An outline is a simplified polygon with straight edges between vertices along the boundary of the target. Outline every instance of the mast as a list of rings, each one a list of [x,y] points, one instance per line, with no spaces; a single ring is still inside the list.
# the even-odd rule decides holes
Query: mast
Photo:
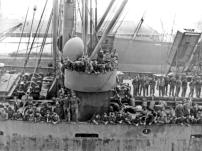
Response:
[[[70,38],[71,38],[74,25],[74,0],[64,0],[64,9],[63,24],[63,48],[65,44]]]
[[[95,31],[97,31],[97,0],[95,0]]]
[[[111,1],[106,10],[102,17],[97,26],[96,31],[98,31],[102,25],[106,17],[109,13],[109,12],[113,5],[116,0],[111,0]]]
[[[121,6],[120,6],[112,20],[105,31],[104,32],[102,36],[96,46],[94,50],[89,58],[91,61],[95,55],[96,55],[99,50],[102,43],[105,39],[106,37],[109,33],[111,29],[112,29],[120,15],[128,1],[129,0],[124,0],[121,4]]]
[[[58,34],[57,32],[58,18],[57,19],[58,15],[58,0],[53,0],[53,20],[52,25],[53,31],[52,35],[53,33],[53,55],[54,69],[55,73],[56,72],[56,68],[57,64],[56,66],[57,52],[57,38]]]
[[[83,19],[82,24],[83,22],[82,27],[82,37],[84,45],[84,54],[87,54],[87,41],[88,27],[88,0],[82,0],[82,21]]]
[[[92,12],[93,14],[92,4],[92,0],[90,0],[90,41],[91,41],[90,45],[90,49],[92,49],[92,44],[93,38],[92,33],[93,27],[92,14],[93,16]]]

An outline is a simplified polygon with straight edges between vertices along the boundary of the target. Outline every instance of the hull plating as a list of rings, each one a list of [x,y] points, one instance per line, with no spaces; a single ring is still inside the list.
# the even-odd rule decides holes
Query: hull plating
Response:
[[[165,125],[163,126],[137,127],[125,125],[94,125],[86,123],[63,123],[55,125],[43,123],[33,123],[18,121],[2,121],[0,124],[0,150],[2,151],[6,150],[17,151],[28,151],[32,150],[37,151],[57,151],[61,150],[68,151],[192,151],[198,151],[202,149],[202,128],[200,125],[190,126]],[[148,134],[142,133],[145,129],[149,130]]]

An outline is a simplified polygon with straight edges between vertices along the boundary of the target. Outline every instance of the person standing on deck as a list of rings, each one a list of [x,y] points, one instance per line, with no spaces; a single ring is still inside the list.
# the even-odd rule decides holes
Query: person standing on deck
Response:
[[[195,83],[195,87],[196,97],[199,98],[200,96],[201,87],[200,80],[197,76]]]
[[[155,87],[156,83],[154,75],[150,81],[149,86],[150,84],[150,96],[154,96],[155,92]]]
[[[144,83],[145,95],[148,96],[149,86],[149,77],[147,76],[146,75]]]
[[[137,96],[138,94],[138,79],[136,75],[132,82],[133,88],[133,97]]]
[[[169,81],[170,87],[170,89],[169,96],[173,96],[174,98],[174,94],[175,90],[174,92],[176,83],[176,78],[174,76],[170,78],[170,83]]]
[[[165,82],[163,77],[160,77],[159,81],[158,79],[157,85],[159,92],[159,96],[162,97],[164,96],[164,90]]]
[[[74,91],[72,92],[72,96],[70,100],[70,108],[72,117],[72,121],[78,122],[78,120],[79,108],[80,100],[76,95]]]
[[[182,85],[180,77],[178,77],[176,81],[176,90],[175,97],[178,97],[179,96],[180,88],[181,90],[181,85]]]
[[[187,86],[188,85],[187,78],[185,77],[183,77],[182,82],[182,92],[181,97],[185,97],[186,96]]]
[[[195,82],[194,78],[192,78],[191,83],[190,81],[189,86],[190,90],[189,97],[193,97],[194,92]]]
[[[201,76],[199,82],[200,82],[199,95],[199,99],[201,95],[202,82],[202,79]]]
[[[168,76],[165,76],[164,79],[165,83],[164,88],[165,96],[169,95],[168,94],[168,88],[169,80]]]
[[[139,81],[139,95],[141,96],[143,90],[144,84],[144,77],[142,76],[140,76]]]

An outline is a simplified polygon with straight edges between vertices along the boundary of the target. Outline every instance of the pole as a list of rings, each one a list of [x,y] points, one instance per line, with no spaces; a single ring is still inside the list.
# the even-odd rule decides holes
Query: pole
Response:
[[[53,34],[52,32],[53,36],[53,58],[54,66],[54,70],[56,73],[56,69],[57,63],[56,65],[57,53],[57,38],[58,34],[57,32],[58,18],[57,19],[58,15],[58,0],[53,0],[53,20],[52,24]]]
[[[74,0],[64,0],[64,8],[63,23],[63,46],[64,48],[65,43],[71,38],[74,24]]]
[[[84,4],[85,8],[85,22],[84,20],[85,28],[85,35],[84,33],[85,37],[84,42],[84,47],[85,51],[84,51],[86,55],[87,53],[87,44],[88,30],[88,0],[85,0],[85,6]]]
[[[92,6],[92,0],[90,0],[90,43],[91,41],[90,45],[90,49],[92,49],[92,40],[93,42],[92,31],[93,27],[92,24],[93,26],[92,15],[93,11]]]
[[[95,31],[97,31],[97,0],[95,0]]]
[[[89,60],[92,60],[95,55],[96,55],[99,50],[102,43],[105,39],[108,34],[115,24],[117,20],[124,8],[128,1],[129,0],[124,0],[121,4],[120,8],[118,9],[115,15],[105,31],[104,32],[101,38],[96,46],[94,50],[89,58]]]
[[[36,8],[35,6],[33,9],[34,13],[33,11],[33,17],[32,18],[30,30],[29,35],[30,33],[27,46],[27,50],[26,53],[28,51],[31,37],[32,35],[32,29],[35,16]]]
[[[111,0],[111,1],[106,10],[102,17],[97,26],[96,31],[98,31],[102,25],[105,19],[113,5],[116,0]]]

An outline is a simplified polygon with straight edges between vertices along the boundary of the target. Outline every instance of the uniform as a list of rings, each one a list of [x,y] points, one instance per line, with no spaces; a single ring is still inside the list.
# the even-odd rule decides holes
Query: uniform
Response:
[[[70,112],[70,101],[68,97],[65,97],[63,100],[63,105],[64,115],[65,121],[70,122],[71,115]]]
[[[199,98],[200,97],[201,89],[201,82],[198,78],[195,83],[195,87],[196,97]]]
[[[158,81],[158,86],[157,84],[159,91],[159,96],[164,96],[164,89],[165,83],[164,78],[160,78]]]
[[[139,95],[141,96],[143,88],[144,88],[144,81],[143,77],[140,77],[139,80]]]
[[[72,117],[72,121],[74,121],[78,122],[78,113],[79,115],[78,111],[79,113],[78,109],[79,111],[78,107],[79,109],[80,99],[74,95],[70,98],[70,109]]]
[[[178,97],[179,95],[179,94],[181,87],[181,81],[182,80],[178,79],[176,81],[176,89],[175,96]]]
[[[136,77],[135,80],[134,78],[132,82],[133,88],[133,95],[134,97],[138,95],[138,79]]]
[[[193,97],[194,91],[194,89],[195,83],[193,79],[189,84],[190,90],[189,97]]]
[[[176,83],[176,81],[175,77],[172,77],[170,80],[169,85],[170,83],[170,89],[169,96],[174,96],[174,92]]]
[[[150,82],[149,77],[146,77],[144,81],[144,95],[145,93],[144,97],[145,95],[148,96],[149,82]]]
[[[185,77],[182,81],[182,92],[181,97],[185,97],[186,96],[187,86],[187,79]]]
[[[149,86],[150,84],[150,96],[154,96],[155,92],[155,88],[156,82],[154,78],[153,77],[150,81]]]
[[[169,77],[168,79],[167,75],[164,79],[165,83],[164,88],[164,93],[167,97],[168,91]]]

